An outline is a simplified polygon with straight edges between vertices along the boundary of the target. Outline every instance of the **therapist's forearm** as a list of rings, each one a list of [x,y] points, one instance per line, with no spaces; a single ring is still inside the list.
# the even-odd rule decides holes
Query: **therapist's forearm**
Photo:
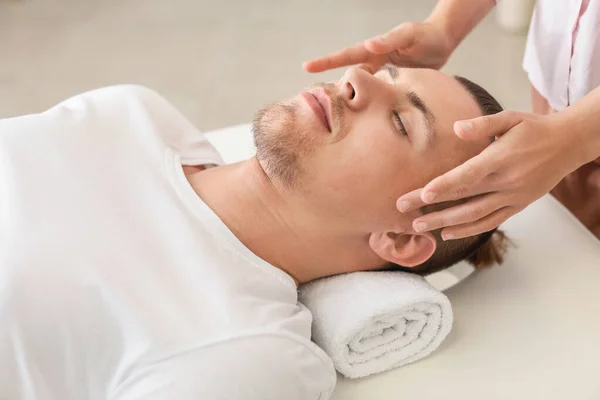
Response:
[[[598,87],[576,103],[557,113],[555,115],[566,135],[570,135],[576,143],[576,161],[579,166],[594,160],[600,156],[600,87]]]
[[[493,0],[440,0],[427,20],[441,26],[450,38],[453,49],[455,49],[472,30],[487,14],[497,3]]]

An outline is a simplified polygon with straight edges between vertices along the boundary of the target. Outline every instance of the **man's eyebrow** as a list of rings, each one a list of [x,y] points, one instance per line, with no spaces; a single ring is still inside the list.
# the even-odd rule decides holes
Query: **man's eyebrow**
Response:
[[[435,121],[435,117],[434,115],[419,96],[413,91],[410,91],[406,93],[407,100],[408,99],[412,106],[421,112],[425,120],[427,132],[427,137],[429,144],[435,140],[435,132],[433,126]],[[380,71],[383,70],[387,72],[392,80],[392,81],[396,81],[399,76],[399,72],[397,67],[390,63],[386,63],[381,67]]]
[[[407,94],[407,97],[410,103],[422,113],[428,121],[429,120],[432,124],[435,120],[435,116],[433,114],[425,104],[421,98],[413,91],[409,91]]]
[[[390,76],[392,80],[395,80],[399,77],[398,68],[393,65],[389,63],[387,63],[383,65],[380,70],[385,70]]]
[[[408,99],[412,106],[421,112],[425,119],[428,137],[428,141],[431,142],[435,139],[435,133],[433,127],[436,118],[420,97],[413,91],[409,91],[406,95]]]

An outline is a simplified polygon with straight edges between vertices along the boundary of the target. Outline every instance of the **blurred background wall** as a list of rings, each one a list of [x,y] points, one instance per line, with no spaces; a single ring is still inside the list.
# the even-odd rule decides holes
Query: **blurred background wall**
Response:
[[[121,83],[139,83],[155,89],[172,102],[201,129],[207,130],[250,121],[257,109],[265,103],[292,95],[313,82],[338,79],[344,73],[342,69],[316,75],[305,73],[301,67],[302,62],[355,43],[374,35],[383,33],[403,21],[422,21],[436,4],[434,0],[88,0],[0,0],[0,118],[41,111],[70,96],[97,87]],[[463,75],[487,88],[507,108],[529,111],[529,85],[521,66],[526,33],[509,33],[499,26],[495,9],[458,48],[443,71]]]

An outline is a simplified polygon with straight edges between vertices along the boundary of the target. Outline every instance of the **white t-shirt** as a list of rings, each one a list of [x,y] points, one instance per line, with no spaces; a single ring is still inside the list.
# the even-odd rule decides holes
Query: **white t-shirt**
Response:
[[[576,102],[600,85],[600,0],[537,0],[529,31],[523,64],[531,83],[548,102],[552,108],[559,111]]]
[[[139,86],[113,86],[76,96],[43,113],[0,121],[0,399],[68,400],[72,399],[151,400],[255,400],[329,399],[336,381],[332,361],[310,340],[311,314],[297,301],[296,285],[290,276],[261,259],[244,246],[197,195],[185,179],[181,165],[221,164],[220,157],[199,131],[158,94]]]

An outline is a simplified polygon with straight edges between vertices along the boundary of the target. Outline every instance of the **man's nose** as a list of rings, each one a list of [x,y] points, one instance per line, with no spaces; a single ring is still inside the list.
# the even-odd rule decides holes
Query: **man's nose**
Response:
[[[358,67],[349,68],[338,83],[341,95],[345,102],[348,108],[354,111],[358,111],[366,107],[369,103],[374,88],[374,84],[373,80],[378,80],[372,74]]]

